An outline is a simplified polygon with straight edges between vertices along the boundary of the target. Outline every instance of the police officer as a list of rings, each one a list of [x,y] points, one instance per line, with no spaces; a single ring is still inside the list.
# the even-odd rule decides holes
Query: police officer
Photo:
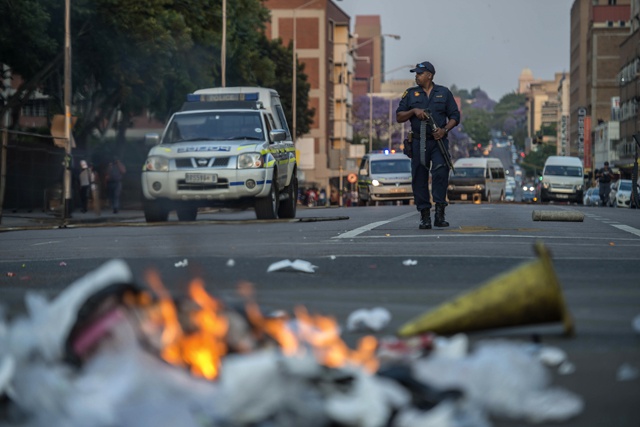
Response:
[[[429,61],[418,63],[411,71],[416,73],[415,80],[417,85],[405,91],[396,111],[396,120],[400,123],[410,120],[413,133],[411,164],[412,168],[412,187],[416,206],[421,215],[419,229],[432,229],[430,214],[431,204],[429,188],[429,175],[431,171],[433,200],[435,203],[435,211],[434,226],[439,227],[446,227],[450,224],[445,220],[446,194],[448,183],[449,169],[443,155],[438,146],[437,139],[442,140],[444,147],[448,151],[448,142],[447,135],[460,121],[460,113],[452,94],[448,88],[434,83],[435,68]],[[427,128],[426,135],[420,135],[421,121],[426,119],[425,110],[429,110],[437,127],[435,131]],[[420,154],[420,139],[426,139],[426,150],[423,165]]]

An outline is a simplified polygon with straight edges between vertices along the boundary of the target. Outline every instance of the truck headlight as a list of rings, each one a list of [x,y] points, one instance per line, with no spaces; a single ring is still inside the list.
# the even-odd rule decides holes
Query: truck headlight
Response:
[[[484,185],[478,184],[475,186],[475,190],[477,191],[481,191],[485,189]]]
[[[455,186],[453,185],[449,185],[447,189],[450,191],[453,191],[455,188]]]
[[[551,185],[547,182],[543,182],[542,185],[544,189],[548,189],[550,186]]]
[[[381,184],[377,179],[373,179],[372,181],[372,185],[377,187],[378,186],[382,185]]]
[[[260,153],[243,153],[238,156],[238,169],[258,168],[262,167],[263,163],[262,156]]]
[[[143,168],[144,171],[152,171],[167,172],[169,169],[169,160],[167,157],[159,156],[151,156],[147,158]]]
[[[576,185],[576,191],[581,191],[583,189],[583,185],[581,183],[580,185]]]

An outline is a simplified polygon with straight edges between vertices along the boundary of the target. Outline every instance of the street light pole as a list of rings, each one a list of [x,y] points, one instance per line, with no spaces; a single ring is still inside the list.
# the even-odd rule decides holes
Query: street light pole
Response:
[[[222,26],[221,61],[221,86],[226,88],[226,29],[227,23],[226,4],[226,0],[222,0]]]
[[[292,139],[295,144],[296,140],[297,118],[297,51],[296,53],[297,45],[297,20],[296,11],[310,5],[319,0],[312,0],[304,4],[293,9],[293,21],[292,44]]]
[[[63,182],[64,186],[64,195],[65,199],[63,209],[63,218],[71,218],[71,211],[71,155],[72,139],[71,132],[71,110],[70,106],[71,102],[71,48],[70,25],[70,0],[65,0],[65,30],[64,53],[64,91],[65,117],[64,121],[65,129],[65,141],[64,178]]]

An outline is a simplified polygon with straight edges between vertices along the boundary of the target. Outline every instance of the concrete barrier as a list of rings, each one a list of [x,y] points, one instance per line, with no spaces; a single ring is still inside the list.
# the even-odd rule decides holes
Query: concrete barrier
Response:
[[[553,221],[576,222],[583,222],[584,218],[584,214],[580,212],[576,211],[552,210],[534,210],[532,213],[532,221]]]

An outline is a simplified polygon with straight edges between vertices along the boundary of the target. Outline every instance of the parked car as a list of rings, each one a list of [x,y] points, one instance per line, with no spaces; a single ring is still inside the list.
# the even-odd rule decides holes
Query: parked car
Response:
[[[631,194],[632,186],[632,181],[627,179],[621,179],[611,184],[611,189],[609,197],[609,202],[610,206],[615,207],[630,207]]]
[[[512,187],[507,187],[506,189],[505,196],[504,200],[507,202],[513,202],[515,199],[514,188]]]
[[[601,201],[599,193],[599,187],[590,187],[586,192],[583,198],[583,205],[588,206],[599,206],[601,205]]]
[[[538,198],[536,194],[536,188],[532,185],[524,185],[522,188],[523,191],[522,196],[522,202],[527,203],[534,203],[538,201]]]

